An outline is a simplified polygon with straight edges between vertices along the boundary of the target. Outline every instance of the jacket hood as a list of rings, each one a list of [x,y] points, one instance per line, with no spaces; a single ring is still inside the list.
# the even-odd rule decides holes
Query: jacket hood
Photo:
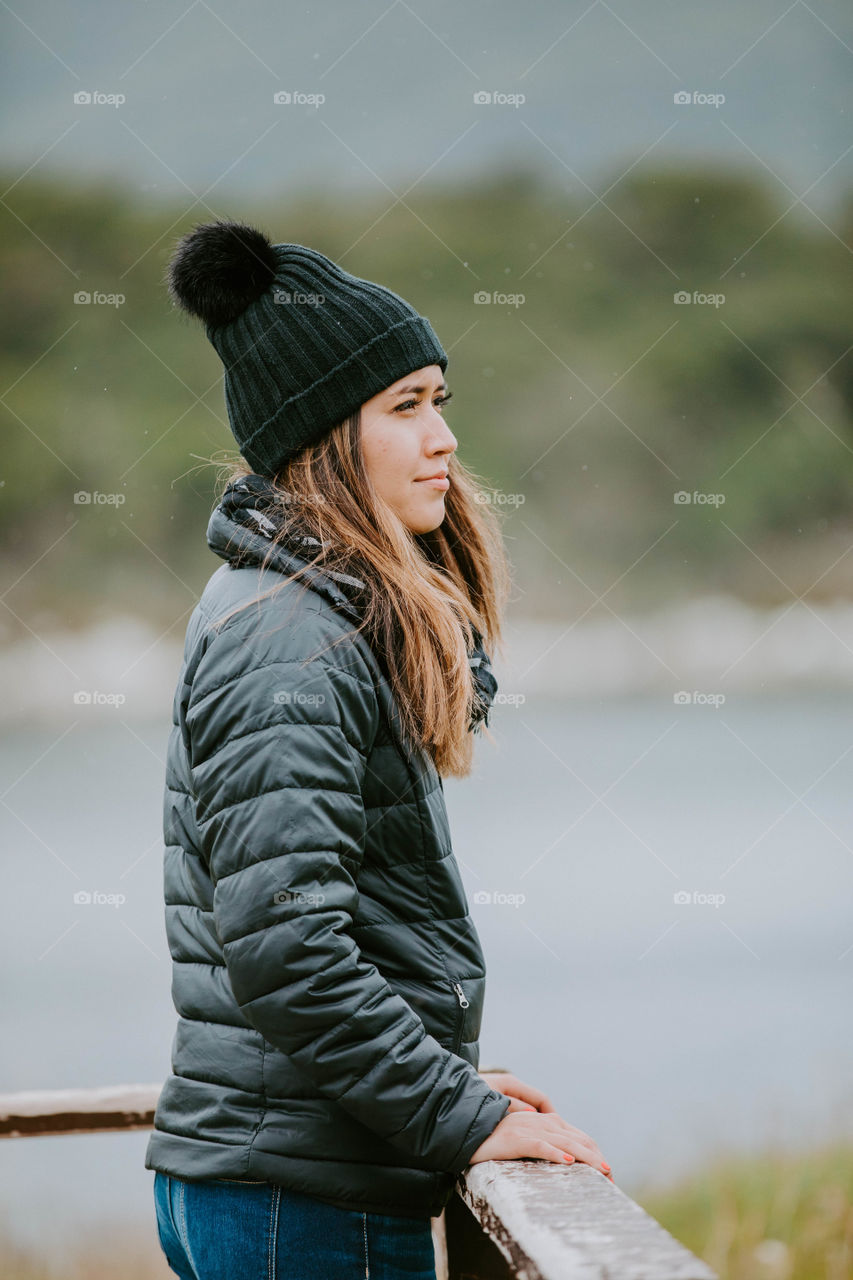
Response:
[[[329,568],[309,565],[322,543],[299,527],[297,520],[288,518],[274,486],[269,478],[253,473],[231,482],[209,518],[206,538],[210,549],[235,568],[264,563],[288,576],[303,567],[306,584],[331,603],[333,607],[358,622],[362,617],[361,604],[366,585],[361,579]],[[468,657],[475,692],[470,731],[488,724],[488,715],[498,687],[480,633],[474,628],[475,644]]]

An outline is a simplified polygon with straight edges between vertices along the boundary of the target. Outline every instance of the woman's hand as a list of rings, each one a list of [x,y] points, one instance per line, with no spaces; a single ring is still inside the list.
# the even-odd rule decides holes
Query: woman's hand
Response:
[[[479,1073],[490,1087],[510,1097],[511,1101],[510,1111],[534,1109],[543,1112],[553,1112],[557,1110],[543,1092],[524,1083],[508,1072],[496,1072],[494,1073]]]
[[[509,1110],[490,1135],[470,1157],[471,1164],[491,1159],[539,1158],[561,1163],[571,1163],[578,1159],[598,1169],[613,1182],[612,1173],[596,1143],[583,1131],[571,1125],[559,1116],[549,1099],[540,1091],[525,1084],[509,1073],[483,1073],[489,1086],[511,1098]]]

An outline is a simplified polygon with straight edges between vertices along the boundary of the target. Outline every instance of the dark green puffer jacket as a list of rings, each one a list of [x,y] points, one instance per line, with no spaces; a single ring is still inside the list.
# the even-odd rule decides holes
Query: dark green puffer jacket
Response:
[[[280,582],[303,560],[292,549],[276,548],[275,569],[258,570],[270,541],[226,516],[221,506],[211,516],[207,542],[224,559],[241,559],[241,567],[224,564],[212,575],[189,623],[169,738],[164,812],[166,929],[173,965],[172,994],[178,1016],[169,1074],[157,1106],[144,1166],[187,1179],[220,1178],[272,1181],[349,1209],[422,1217],[438,1215],[452,1194],[455,1177],[507,1112],[510,1099],[490,1088],[476,1070],[485,981],[484,959],[451,846],[442,781],[427,753],[406,753],[387,677],[362,636],[331,645],[360,619],[338,582],[318,571],[235,615],[216,633],[208,623]]]

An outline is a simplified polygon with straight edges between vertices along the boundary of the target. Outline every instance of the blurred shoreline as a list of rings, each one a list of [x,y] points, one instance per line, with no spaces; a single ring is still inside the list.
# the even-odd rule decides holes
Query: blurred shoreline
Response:
[[[504,656],[494,655],[493,664],[499,683],[497,702],[516,707],[530,697],[603,698],[666,692],[676,701],[721,705],[728,693],[762,693],[780,689],[853,688],[853,602],[845,599],[813,606],[797,601],[771,610],[753,607],[726,595],[709,595],[644,613],[613,613],[598,606],[577,620],[548,621],[514,616],[507,621]],[[82,631],[51,630],[0,649],[0,674],[6,694],[0,703],[1,725],[58,724],[79,718],[153,720],[169,717],[183,651],[183,626],[164,633],[142,619],[124,615]]]

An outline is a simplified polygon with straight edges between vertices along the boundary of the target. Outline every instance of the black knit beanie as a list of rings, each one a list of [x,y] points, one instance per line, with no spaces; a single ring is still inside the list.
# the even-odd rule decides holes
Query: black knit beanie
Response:
[[[271,476],[306,445],[314,443],[368,400],[408,373],[436,363],[445,371],[449,360],[428,320],[390,289],[351,275],[317,251],[295,243],[272,244],[263,232],[238,222],[218,221],[199,225],[179,240],[166,276],[171,297],[182,309],[200,318],[225,367],[225,394],[230,426],[244,458],[258,474]]]

